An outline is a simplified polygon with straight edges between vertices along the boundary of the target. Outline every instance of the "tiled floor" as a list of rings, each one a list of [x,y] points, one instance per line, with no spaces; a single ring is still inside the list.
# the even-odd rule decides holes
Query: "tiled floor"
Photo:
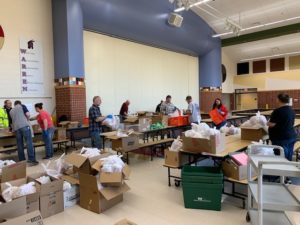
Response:
[[[239,203],[228,199],[223,202],[221,212],[189,209],[184,209],[183,202],[182,189],[173,186],[168,188],[167,181],[167,169],[162,166],[164,160],[156,158],[152,162],[147,158],[140,157],[140,158],[135,157],[131,162],[132,174],[128,184],[132,190],[124,195],[124,201],[112,208],[101,214],[96,214],[81,208],[78,206],[68,209],[61,213],[44,220],[46,225],[97,225],[112,225],[120,219],[127,218],[140,225],[243,225],[250,224],[245,222],[246,210],[241,209]],[[294,225],[300,225],[300,213],[292,213]],[[38,167],[32,167],[28,169],[29,173],[35,172],[41,169],[39,165]],[[297,192],[300,199],[300,187],[291,187]],[[38,159],[41,158],[41,152],[38,152]]]

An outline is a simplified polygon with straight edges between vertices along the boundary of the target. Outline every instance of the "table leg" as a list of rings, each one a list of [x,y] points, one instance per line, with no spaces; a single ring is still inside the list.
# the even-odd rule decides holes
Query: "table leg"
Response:
[[[171,182],[170,171],[170,167],[168,167],[168,186],[170,187],[171,186]]]

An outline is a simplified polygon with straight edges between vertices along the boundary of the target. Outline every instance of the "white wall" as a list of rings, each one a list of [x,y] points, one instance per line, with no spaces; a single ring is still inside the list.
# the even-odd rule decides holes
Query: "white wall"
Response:
[[[52,112],[54,108],[54,72],[53,49],[52,17],[51,0],[11,0],[7,1],[1,0],[0,15],[0,23],[5,33],[5,40],[4,45],[0,52],[0,106],[5,99],[17,100],[18,99],[25,103],[29,103],[44,102],[46,109],[50,112]],[[33,38],[41,42],[43,50],[44,84],[44,93],[36,95],[25,96],[21,95],[21,87],[19,55],[19,37],[26,37]]]
[[[235,77],[237,73],[236,66],[236,62],[229,57],[223,50],[222,52],[222,65],[223,63],[226,68],[227,72],[227,77],[225,81],[222,85],[222,93],[234,93],[234,75]]]
[[[198,68],[198,58],[189,56],[130,42],[90,32],[84,32],[84,47],[87,100],[87,109],[92,103],[92,99],[94,95],[101,95],[103,102],[101,109],[104,114],[113,113],[118,115],[121,104],[127,99],[131,99],[131,104],[129,108],[131,112],[142,110],[149,110],[154,111],[157,104],[169,94],[172,95],[173,103],[180,108],[187,108],[185,97],[189,94],[193,96],[194,100],[199,101]]]

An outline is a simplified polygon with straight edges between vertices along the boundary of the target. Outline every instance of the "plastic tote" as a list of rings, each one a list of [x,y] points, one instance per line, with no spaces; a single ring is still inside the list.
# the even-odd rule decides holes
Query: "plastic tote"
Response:
[[[221,204],[223,185],[223,174],[220,168],[212,167],[199,167],[185,166],[182,171],[182,182],[184,202],[185,208],[201,209],[221,211]]]

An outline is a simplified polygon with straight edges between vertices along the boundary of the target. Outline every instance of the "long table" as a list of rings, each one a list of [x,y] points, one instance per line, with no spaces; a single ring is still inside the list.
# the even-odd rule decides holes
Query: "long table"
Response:
[[[247,120],[248,120],[248,117],[246,116],[232,116],[227,118],[227,123],[230,125],[235,125],[233,126],[239,127],[241,124]],[[206,123],[211,127],[213,127],[213,124],[212,119],[208,118],[210,119],[202,119],[201,122],[205,122]]]

